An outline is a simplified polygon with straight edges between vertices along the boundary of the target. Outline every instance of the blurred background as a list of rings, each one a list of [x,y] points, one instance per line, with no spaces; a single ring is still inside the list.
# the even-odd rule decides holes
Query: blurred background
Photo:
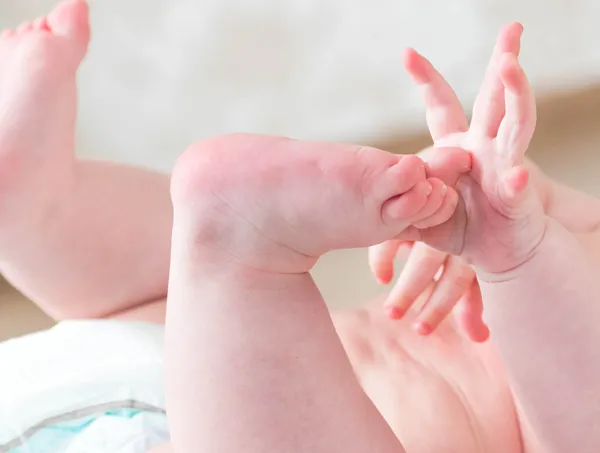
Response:
[[[425,54],[451,82],[467,109],[472,105],[498,30],[509,21],[521,21],[525,27],[521,60],[538,96],[539,122],[530,155],[551,175],[581,189],[600,195],[600,157],[596,151],[600,143],[600,31],[600,3],[592,0],[349,0],[91,0],[93,36],[90,52],[80,72],[80,116],[78,128],[78,155],[131,163],[169,172],[178,154],[193,142],[212,135],[231,132],[269,133],[305,139],[353,142],[371,145],[396,152],[412,153],[429,144],[420,96],[402,69],[401,54],[408,45]],[[320,262],[314,273],[327,301],[333,306],[355,304],[383,291],[370,277],[364,249],[331,253]],[[51,322],[7,284],[0,285],[0,339],[48,326]],[[0,28],[12,27],[50,11],[56,0],[0,0]]]

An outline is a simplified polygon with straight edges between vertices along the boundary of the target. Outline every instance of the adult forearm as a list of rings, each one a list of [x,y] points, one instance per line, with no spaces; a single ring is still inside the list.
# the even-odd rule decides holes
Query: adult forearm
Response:
[[[552,179],[545,175],[538,168],[540,179],[545,177],[544,187],[545,185],[544,201],[546,214],[550,217],[556,220],[572,233],[589,233],[600,226],[600,199],[588,194],[570,187],[563,183]]]
[[[561,453],[571,451],[596,453],[600,447],[600,431],[590,428],[600,423],[600,330],[597,325],[600,320],[600,280],[585,252],[576,238],[557,222],[551,220],[547,233],[535,256],[521,267],[499,278],[479,274],[487,318],[495,342],[525,416],[547,452]]]

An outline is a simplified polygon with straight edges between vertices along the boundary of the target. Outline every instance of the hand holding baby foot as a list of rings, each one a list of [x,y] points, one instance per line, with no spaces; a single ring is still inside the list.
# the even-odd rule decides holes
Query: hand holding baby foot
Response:
[[[428,335],[434,332],[449,315],[453,312],[458,323],[468,338],[475,342],[485,342],[489,337],[489,330],[483,320],[483,306],[478,283],[473,269],[460,258],[438,250],[424,243],[394,239],[369,248],[369,264],[374,275],[381,284],[388,284],[392,280],[394,272],[394,262],[399,250],[403,248],[409,248],[408,258],[398,280],[384,302],[384,307],[389,317],[396,320],[404,318],[410,309],[417,309],[414,328],[421,335]],[[429,148],[418,154],[427,162],[428,173],[434,174],[451,187],[455,185],[465,170],[471,168],[470,155],[465,155],[463,151],[457,148],[439,149]],[[423,224],[416,222],[415,227]],[[417,308],[417,301],[422,304]]]
[[[425,92],[428,124],[437,146],[459,146],[472,151],[473,165],[471,173],[460,178],[457,187],[461,200],[455,215],[446,224],[422,231],[421,239],[435,247],[463,257],[488,273],[500,273],[519,266],[533,254],[545,232],[546,218],[539,197],[530,187],[524,157],[535,127],[536,117],[534,97],[525,75],[517,60],[522,27],[513,23],[500,34],[483,86],[475,104],[473,118],[469,130],[461,132],[467,120],[455,95],[442,77],[425,58],[412,51],[407,52],[406,66],[416,82],[422,86]],[[455,118],[452,127],[448,118]]]
[[[406,55],[406,66],[416,83],[422,87],[425,99],[428,125],[436,146],[459,146],[473,151],[473,173],[464,177],[452,169],[452,160],[440,149],[426,150],[423,156],[428,163],[429,175],[438,177],[451,186],[456,184],[461,196],[461,203],[455,216],[445,224],[418,232],[423,240],[443,250],[462,255],[471,262],[482,265],[492,272],[510,269],[526,259],[544,232],[544,217],[539,200],[527,190],[528,173],[524,166],[524,154],[535,126],[535,106],[530,88],[517,60],[523,28],[518,24],[511,24],[501,32],[474,108],[474,115],[470,126],[458,99],[450,86],[425,58],[410,49]],[[481,297],[473,270],[463,261],[431,248],[423,243],[413,248],[402,276],[386,302],[386,310],[396,318],[402,317],[422,293],[428,292],[415,327],[422,333],[430,333],[459,304],[456,312],[460,324],[471,339],[481,341],[487,338],[488,330],[483,322]],[[372,269],[378,279],[387,284],[393,276],[393,261],[400,242],[392,241],[373,248],[370,252]],[[502,248],[507,245],[520,252],[518,256],[503,255]],[[515,249],[516,241],[523,246]],[[440,279],[433,278],[441,271]]]

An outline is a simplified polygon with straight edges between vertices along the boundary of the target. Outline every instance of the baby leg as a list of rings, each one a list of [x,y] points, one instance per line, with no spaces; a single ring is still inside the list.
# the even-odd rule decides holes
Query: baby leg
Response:
[[[166,336],[168,410],[175,451],[246,452],[400,452],[404,451],[389,427],[360,388],[334,329],[325,304],[308,272],[320,254],[334,248],[367,246],[400,234],[420,213],[445,212],[439,221],[453,213],[456,193],[426,181],[422,162],[413,156],[396,156],[369,148],[303,143],[285,139],[241,135],[214,139],[195,146],[182,156],[173,176],[174,227]]]
[[[61,3],[49,16],[0,34],[0,271],[17,287],[55,318],[90,317],[105,316],[166,295],[172,214],[168,176],[139,169],[105,163],[83,162],[75,160],[76,72],[86,52],[89,38],[88,8],[84,0],[72,0]]]

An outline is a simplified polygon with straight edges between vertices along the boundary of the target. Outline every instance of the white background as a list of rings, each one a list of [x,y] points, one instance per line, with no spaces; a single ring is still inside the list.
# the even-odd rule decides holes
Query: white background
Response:
[[[302,138],[366,142],[423,129],[424,121],[419,96],[401,67],[402,48],[412,45],[432,59],[454,85],[463,101],[472,102],[497,32],[507,21],[520,20],[525,26],[523,62],[539,94],[596,83],[600,76],[600,2],[594,0],[333,0],[92,0],[93,44],[80,74],[81,100],[79,132],[79,154],[147,165],[168,171],[177,156],[189,143],[210,135],[238,131],[282,134]],[[11,26],[45,12],[57,2],[53,0],[0,0],[0,27]]]

